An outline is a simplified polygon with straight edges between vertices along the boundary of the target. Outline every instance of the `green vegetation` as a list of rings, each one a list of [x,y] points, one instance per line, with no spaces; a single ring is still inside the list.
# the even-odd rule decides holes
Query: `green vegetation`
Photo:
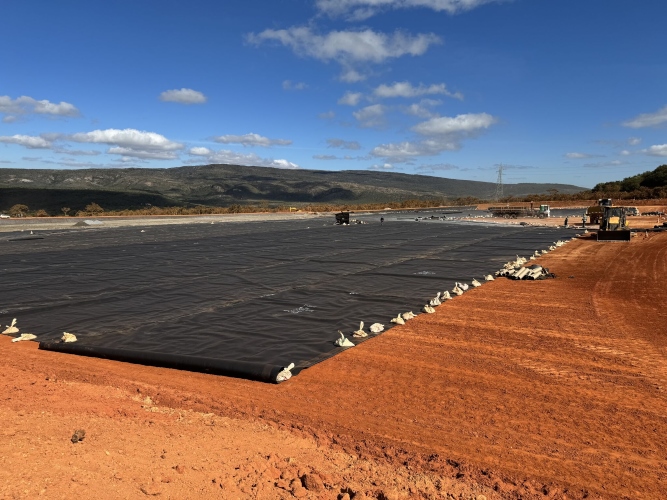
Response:
[[[661,165],[654,170],[645,172],[637,175],[625,178],[623,180],[597,184],[591,192],[598,194],[600,198],[607,197],[621,199],[646,199],[667,198],[667,165]]]

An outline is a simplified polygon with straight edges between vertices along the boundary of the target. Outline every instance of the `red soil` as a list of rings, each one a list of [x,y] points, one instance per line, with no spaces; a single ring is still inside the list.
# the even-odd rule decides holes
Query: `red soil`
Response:
[[[598,243],[591,239],[576,240],[538,260],[558,276],[552,280],[528,282],[497,279],[372,340],[305,371],[286,383],[275,385],[40,351],[34,342],[13,343],[0,337],[0,498],[73,498],[131,498],[158,495],[162,498],[454,498],[592,498],[663,498],[667,493],[667,232],[634,238],[630,243]],[[86,439],[75,445],[69,440],[75,429],[86,429]]]

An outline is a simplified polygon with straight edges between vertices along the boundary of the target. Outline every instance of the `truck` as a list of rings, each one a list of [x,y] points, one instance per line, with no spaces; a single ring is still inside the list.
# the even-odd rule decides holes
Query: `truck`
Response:
[[[550,215],[550,209],[549,205],[540,205],[538,209],[534,208],[532,201],[529,206],[519,205],[489,206],[488,210],[492,216],[497,217],[509,218],[526,217],[548,218]]]

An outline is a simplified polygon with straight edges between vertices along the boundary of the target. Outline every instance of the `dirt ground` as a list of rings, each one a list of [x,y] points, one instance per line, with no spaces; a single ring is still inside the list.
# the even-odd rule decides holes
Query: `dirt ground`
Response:
[[[242,498],[402,499],[665,498],[667,487],[667,232],[637,236],[629,243],[598,243],[589,237],[573,241],[538,260],[556,274],[556,279],[530,282],[497,279],[381,335],[314,367],[279,385],[39,351],[35,342],[11,343],[7,336],[0,337],[0,498]],[[73,444],[70,438],[78,428],[87,431],[83,441]]]

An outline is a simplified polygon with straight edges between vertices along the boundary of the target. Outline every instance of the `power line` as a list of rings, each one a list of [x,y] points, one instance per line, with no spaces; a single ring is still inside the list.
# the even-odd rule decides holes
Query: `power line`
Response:
[[[494,197],[496,201],[499,201],[503,196],[503,183],[502,174],[504,169],[504,165],[498,165],[497,168],[498,175],[497,179],[495,195]]]

